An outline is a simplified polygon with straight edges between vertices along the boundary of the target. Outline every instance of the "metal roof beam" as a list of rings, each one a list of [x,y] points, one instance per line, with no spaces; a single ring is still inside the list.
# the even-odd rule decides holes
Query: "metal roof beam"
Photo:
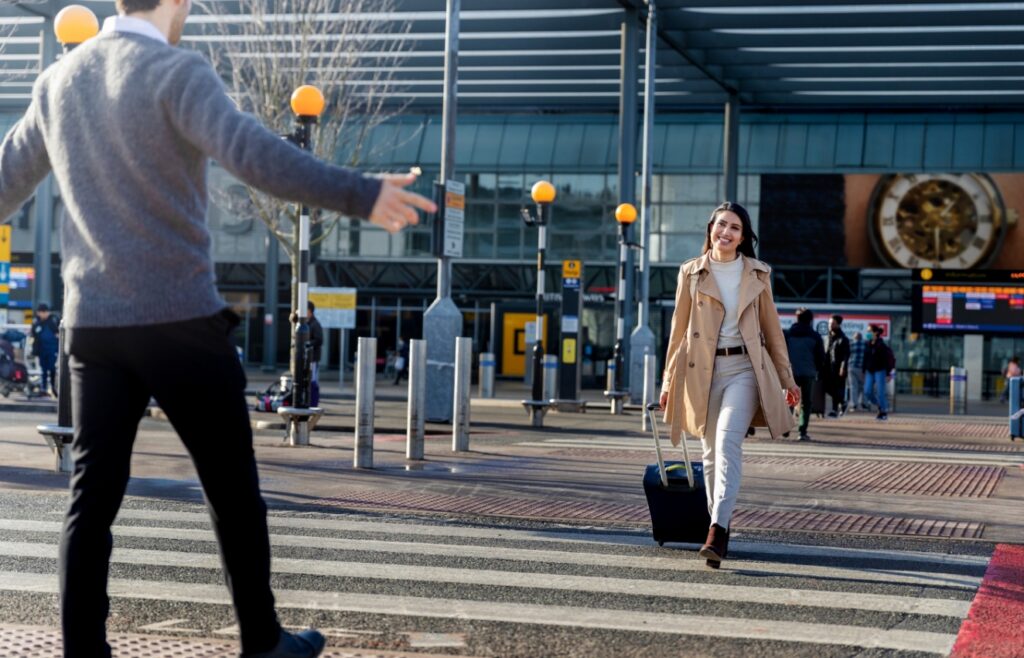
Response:
[[[744,48],[796,48],[873,47],[898,49],[913,46],[933,47],[937,49],[953,46],[1019,46],[1024,43],[1024,25],[1001,28],[997,26],[983,26],[971,31],[916,32],[899,30],[890,32],[871,29],[862,33],[843,33],[839,31],[813,31],[807,34],[743,34],[725,33],[700,30],[671,33],[690,46],[704,51],[729,50]]]
[[[690,48],[687,44],[671,33],[659,28],[658,35],[662,43],[666,44],[687,62],[699,70],[708,79],[712,81],[727,94],[738,94],[742,102],[744,97],[731,81],[722,78],[719,71],[707,65],[702,54]],[[623,7],[639,10],[642,23],[646,26],[646,4],[640,0],[618,0]],[[661,2],[657,6],[661,9]]]
[[[797,14],[770,14],[758,11],[744,14],[732,14],[697,12],[688,8],[664,10],[661,19],[665,30],[765,29],[778,28],[830,28],[839,26],[836,13],[822,13],[811,10]],[[899,13],[883,12],[850,14],[842,16],[841,27],[883,27],[958,26],[966,24],[985,25],[1002,25],[1015,22],[1020,18],[1021,7],[1008,7],[1002,10],[978,10],[966,14],[962,12],[937,12],[931,13],[909,12]]]

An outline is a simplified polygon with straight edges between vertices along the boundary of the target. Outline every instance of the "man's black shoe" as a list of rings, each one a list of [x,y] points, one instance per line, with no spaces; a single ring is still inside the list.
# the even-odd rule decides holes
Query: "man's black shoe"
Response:
[[[276,647],[268,652],[242,654],[242,658],[314,658],[320,655],[324,648],[326,643],[324,636],[315,629],[309,629],[296,633],[292,633],[282,630],[279,641]]]

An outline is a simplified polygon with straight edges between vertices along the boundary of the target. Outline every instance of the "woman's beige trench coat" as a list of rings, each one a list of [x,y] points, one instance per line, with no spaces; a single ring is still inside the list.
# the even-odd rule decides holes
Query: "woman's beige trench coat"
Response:
[[[718,339],[725,312],[718,286],[710,268],[709,251],[704,256],[685,262],[680,269],[662,392],[667,393],[666,422],[671,424],[672,445],[678,445],[682,431],[703,438],[707,422],[709,400]],[[777,438],[794,428],[795,422],[785,402],[785,390],[795,385],[787,349],[770,286],[770,267],[758,260],[740,255],[744,262],[739,295],[739,328],[756,376],[759,404],[751,425],[758,427],[767,426],[772,437]]]

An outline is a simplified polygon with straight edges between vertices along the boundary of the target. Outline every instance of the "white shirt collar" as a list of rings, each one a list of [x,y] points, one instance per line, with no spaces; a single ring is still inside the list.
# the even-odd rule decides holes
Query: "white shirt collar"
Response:
[[[112,16],[105,19],[102,28],[102,33],[110,33],[117,32],[138,34],[144,36],[157,40],[168,45],[168,40],[162,32],[151,23],[145,20],[128,16]]]

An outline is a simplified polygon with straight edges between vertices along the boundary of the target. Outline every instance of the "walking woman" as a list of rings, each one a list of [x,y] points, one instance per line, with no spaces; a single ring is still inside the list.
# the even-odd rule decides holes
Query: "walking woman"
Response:
[[[756,239],[748,213],[741,205],[727,201],[714,210],[708,223],[702,256],[681,265],[660,402],[671,428],[671,443],[678,445],[682,431],[702,437],[704,474],[711,524],[705,545],[699,551],[709,567],[718,568],[727,553],[730,520],[736,503],[742,472],[742,444],[749,426],[766,427],[774,439],[793,429],[794,422],[788,407],[799,400],[800,392],[794,380],[785,343],[770,285],[770,267],[755,258]]]

